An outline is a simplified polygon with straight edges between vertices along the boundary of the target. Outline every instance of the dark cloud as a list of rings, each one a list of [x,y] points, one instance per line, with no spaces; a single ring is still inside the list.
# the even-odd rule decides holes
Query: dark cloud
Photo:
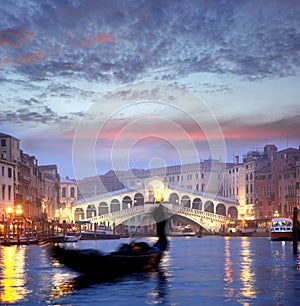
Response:
[[[11,125],[16,124],[24,124],[28,123],[33,124],[58,124],[71,118],[72,117],[64,116],[60,115],[53,111],[50,107],[46,106],[40,106],[42,107],[26,108],[20,108],[14,111],[9,110],[0,112],[0,122],[10,122]],[[32,105],[32,101],[28,100],[29,101],[24,101],[23,105],[27,103],[28,107]]]
[[[153,1],[57,1],[46,3],[42,1],[15,2],[6,1],[1,10],[1,14],[4,18],[0,21],[0,43],[4,48],[6,59],[3,63],[21,73],[26,74],[35,79],[47,76],[77,77],[89,80],[124,83],[148,77],[165,80],[176,79],[194,72],[212,72],[225,74],[229,73],[252,79],[290,75],[295,73],[299,70],[300,24],[299,18],[300,10],[300,3],[296,1],[271,1],[266,3],[259,1]]]

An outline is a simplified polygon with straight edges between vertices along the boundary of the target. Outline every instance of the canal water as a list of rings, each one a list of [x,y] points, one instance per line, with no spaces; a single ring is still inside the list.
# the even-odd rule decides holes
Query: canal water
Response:
[[[190,237],[175,237],[170,239],[170,248],[159,269],[154,272],[127,276],[112,282],[92,282],[53,260],[49,254],[49,247],[45,245],[40,245],[0,247],[0,305],[104,305],[109,306],[176,305],[265,305],[300,305],[300,256],[293,255],[292,242],[272,242],[268,238],[207,236],[202,238]],[[129,238],[120,240],[82,241],[72,244],[68,243],[68,247],[91,248],[97,248],[107,252],[115,250],[121,243],[128,242]],[[138,240],[148,240],[151,244],[151,238]]]

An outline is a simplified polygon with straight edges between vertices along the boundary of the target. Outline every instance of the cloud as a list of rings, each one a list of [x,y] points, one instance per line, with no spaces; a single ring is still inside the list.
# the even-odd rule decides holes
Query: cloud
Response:
[[[243,122],[240,118],[235,120],[236,119],[231,118],[231,120],[226,122],[220,122],[224,135],[226,139],[254,139],[258,140],[265,139],[276,139],[289,137],[300,140],[300,124],[299,126],[300,119],[300,115],[294,114],[287,117],[267,122],[262,121],[260,122],[253,120],[252,124],[248,121],[247,123]]]
[[[79,42],[80,45],[89,46],[93,44],[98,45],[96,44],[101,44],[109,42],[112,42],[116,40],[116,38],[114,35],[102,33],[98,33],[98,34],[89,39],[85,39],[80,41]]]
[[[300,4],[296,2],[271,1],[267,4],[256,1],[229,2],[225,1],[211,2],[186,1],[175,4],[167,1],[145,2],[118,2],[106,3],[95,1],[78,3],[67,1],[55,1],[49,5],[41,5],[39,1],[30,1],[31,6],[22,6],[22,17],[6,20],[6,24],[0,21],[0,28],[10,27],[0,32],[0,40],[3,45],[13,47],[5,52],[8,60],[19,58],[19,63],[28,65],[19,72],[32,76],[38,71],[43,74],[63,72],[68,72],[67,76],[82,77],[88,80],[101,80],[105,82],[127,83],[148,76],[163,80],[177,79],[192,73],[207,72],[226,74],[234,74],[252,80],[261,78],[276,77],[295,74],[299,70],[300,25],[299,16]],[[13,14],[8,6],[5,13]],[[47,22],[42,19],[47,15]],[[53,67],[46,71],[45,67]],[[16,11],[21,15],[21,9]],[[31,47],[26,43],[31,42]],[[89,51],[85,52],[88,45]]]
[[[69,116],[62,116],[53,111],[50,107],[46,106],[36,106],[33,108],[20,108],[15,110],[11,110],[2,111],[0,115],[0,122],[10,122],[11,125],[14,124],[22,125],[27,124],[31,125],[38,124],[46,125],[47,124],[56,123],[56,124],[69,119]],[[32,106],[34,102],[31,100],[27,101],[23,101],[24,104],[27,104],[27,106]]]
[[[29,43],[35,36],[34,33],[26,31],[25,29],[19,28],[14,29],[10,28],[2,30],[0,30],[0,46],[3,47],[9,47],[16,48],[20,47],[25,44]]]

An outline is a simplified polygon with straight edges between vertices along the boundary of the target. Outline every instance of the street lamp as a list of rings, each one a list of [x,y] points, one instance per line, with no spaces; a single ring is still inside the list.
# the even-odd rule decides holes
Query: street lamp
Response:
[[[23,212],[22,208],[20,204],[19,205],[18,203],[17,208],[15,211],[18,217],[20,217],[20,214],[21,216]]]
[[[5,210],[7,215],[9,216],[10,219],[13,213],[13,209],[11,207],[7,207]]]
[[[20,216],[21,216],[23,212],[22,208],[20,204],[18,204],[16,210],[15,210],[17,217],[17,238],[19,242],[20,240],[20,233],[21,235],[20,231],[21,233],[20,228]],[[21,227],[22,229],[22,224]]]
[[[7,243],[10,244],[10,226],[11,218],[13,213],[13,209],[11,207],[7,207],[5,210],[8,217],[7,220]]]

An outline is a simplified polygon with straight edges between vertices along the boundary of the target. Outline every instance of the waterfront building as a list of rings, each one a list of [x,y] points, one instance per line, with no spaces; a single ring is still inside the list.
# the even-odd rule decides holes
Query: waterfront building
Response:
[[[43,178],[45,187],[45,191],[43,199],[43,205],[45,208],[45,213],[47,214],[47,218],[51,220],[54,220],[59,218],[59,213],[58,213],[60,205],[59,206],[60,201],[59,197],[60,193],[60,177],[58,173],[57,165],[45,165],[39,166],[39,169],[41,169],[43,173]]]
[[[0,188],[0,215],[3,220],[6,216],[6,210],[4,210],[8,207],[13,207],[14,205],[14,180],[13,173],[15,165],[14,163],[1,159],[0,160],[0,178],[1,183]]]
[[[19,173],[20,188],[17,194],[16,204],[22,206],[23,213],[25,217],[33,220],[40,219],[43,211],[42,204],[44,199],[45,191],[45,183],[43,177],[43,172],[38,165],[38,161],[35,156],[31,156],[25,153],[21,149],[21,160],[19,168],[20,168]]]
[[[55,210],[59,208],[59,177],[56,165],[39,166],[36,158],[25,153],[20,148],[20,140],[8,134],[0,133],[0,182],[1,189],[0,200],[0,207],[6,208],[11,207],[13,212],[20,205],[22,208],[22,214],[27,218],[31,220],[37,220],[42,218],[55,219]]]
[[[293,213],[293,208],[300,204],[297,201],[297,162],[300,161],[300,149],[288,148],[280,151],[276,150],[272,152],[270,160],[266,165],[255,172],[255,204],[256,218],[271,218],[278,215],[284,217],[291,217]]]
[[[278,175],[278,206],[277,210],[280,215],[292,217],[294,208],[297,204],[296,190],[297,184],[297,178],[296,165],[300,160],[300,149],[288,148],[278,152],[274,157],[274,163],[278,172],[277,177]]]
[[[300,207],[300,161],[296,161],[296,204],[299,209]]]
[[[64,220],[69,224],[72,220],[72,204],[78,200],[78,190],[77,183],[75,179],[71,179],[68,177],[64,178],[60,178],[60,202],[58,214],[59,214],[59,219]]]
[[[245,168],[244,164],[239,162],[239,157],[235,155],[235,163],[231,166],[229,166],[224,175],[224,179],[223,184],[224,185],[223,192],[223,196],[232,198],[238,201],[239,205],[238,214],[238,219],[247,219],[249,211],[247,211],[246,200],[245,174]]]
[[[272,155],[277,151],[277,147],[272,144],[265,146],[263,153],[257,150],[253,150],[247,153],[243,158],[243,162],[245,169],[245,196],[246,204],[245,202],[246,212],[246,219],[255,219],[259,218],[257,208],[259,204],[255,193],[255,189],[257,182],[255,179],[255,173],[266,167],[270,166],[271,164]]]
[[[16,164],[21,161],[20,160],[20,140],[14,137],[7,134],[1,133],[0,134],[0,143],[1,141],[0,150],[0,159],[5,160],[13,163]]]

